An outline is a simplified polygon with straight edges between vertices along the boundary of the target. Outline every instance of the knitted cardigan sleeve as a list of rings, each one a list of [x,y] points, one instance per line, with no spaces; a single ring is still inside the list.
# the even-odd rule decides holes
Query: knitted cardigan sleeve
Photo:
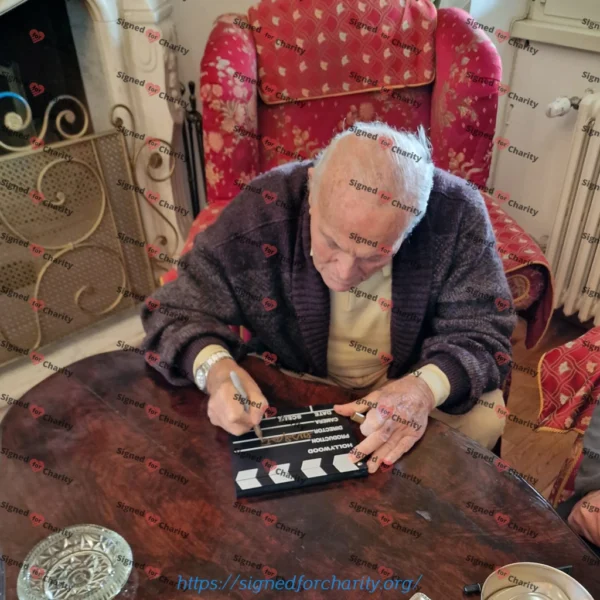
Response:
[[[438,408],[450,414],[463,414],[469,411],[484,392],[500,388],[510,369],[511,355],[511,334],[517,322],[509,286],[497,250],[484,240],[494,240],[494,233],[483,199],[478,192],[461,185],[464,199],[451,265],[443,280],[431,326],[432,335],[425,339],[417,367],[430,363],[437,365],[448,377],[451,387],[450,397]]]

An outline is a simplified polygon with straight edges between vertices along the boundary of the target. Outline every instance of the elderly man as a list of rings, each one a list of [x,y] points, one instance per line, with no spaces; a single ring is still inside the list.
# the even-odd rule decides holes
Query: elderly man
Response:
[[[507,282],[495,248],[493,232],[482,197],[461,179],[433,167],[428,141],[421,128],[416,135],[397,131],[381,123],[358,123],[335,137],[316,160],[285,164],[254,179],[222,213],[217,222],[196,238],[177,279],[154,294],[169,311],[151,312],[144,307],[145,349],[160,353],[164,376],[176,386],[194,381],[209,397],[207,412],[212,423],[237,436],[245,433],[260,421],[269,404],[253,378],[236,363],[249,352],[274,356],[285,371],[364,393],[363,399],[335,407],[339,414],[367,413],[360,430],[367,437],[350,453],[355,462],[369,454],[369,470],[374,473],[382,462],[393,463],[424,434],[430,414],[492,449],[505,427],[501,389],[510,364],[510,337],[516,321]],[[232,370],[238,374],[249,397],[250,412],[245,412],[229,374]],[[228,326],[241,324],[254,333],[251,342],[244,345]]]

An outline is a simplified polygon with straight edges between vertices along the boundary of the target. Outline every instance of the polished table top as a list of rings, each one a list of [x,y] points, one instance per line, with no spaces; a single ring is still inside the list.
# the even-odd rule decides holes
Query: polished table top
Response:
[[[600,567],[590,551],[531,486],[494,460],[495,456],[440,422],[432,420],[422,440],[391,469],[362,478],[261,499],[236,502],[226,432],[209,424],[205,408],[206,398],[195,387],[173,388],[136,353],[112,352],[84,359],[71,366],[72,377],[57,373],[35,387],[21,399],[28,407],[13,405],[3,422],[0,464],[0,553],[4,559],[6,599],[16,599],[16,581],[20,565],[32,547],[55,531],[74,524],[95,523],[118,532],[130,544],[136,564],[121,598],[169,598],[197,595],[197,591],[176,590],[178,576],[216,580],[231,587],[235,578],[324,578],[382,580],[386,578],[412,579],[433,600],[462,598],[462,585],[484,581],[494,567],[520,561],[540,562],[556,567],[573,564],[572,574],[594,595],[600,596]],[[250,371],[271,403],[278,407],[347,402],[351,396],[342,390],[289,377],[252,356],[241,364]],[[240,589],[203,590],[211,598],[252,598],[257,593]],[[341,598],[340,591],[302,591],[306,598]],[[398,594],[403,584],[396,585],[396,591],[379,589],[368,597],[387,598]],[[365,597],[366,591],[342,591],[343,598]],[[262,590],[262,597],[277,598],[285,592]],[[8,505],[30,513],[9,512]]]

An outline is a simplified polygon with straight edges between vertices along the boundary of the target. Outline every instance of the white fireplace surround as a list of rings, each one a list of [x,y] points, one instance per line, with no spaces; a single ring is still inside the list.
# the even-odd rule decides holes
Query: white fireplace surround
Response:
[[[93,25],[95,41],[78,39],[77,30],[73,31],[92,119],[96,133],[110,128],[109,112],[111,107],[120,104],[127,106],[135,117],[135,131],[167,141],[176,151],[180,138],[175,129],[184,121],[184,109],[178,104],[159,98],[158,94],[152,96],[141,86],[125,82],[116,75],[121,71],[135,78],[156,84],[171,97],[180,98],[179,79],[177,69],[177,54],[172,50],[156,42],[150,43],[145,35],[117,24],[119,18],[140,26],[159,31],[162,38],[176,44],[177,36],[172,16],[171,0],[66,0],[68,9],[72,12],[71,4],[78,3],[86,6]],[[168,178],[169,155],[160,154],[164,164],[152,173],[155,177],[166,181],[153,181],[146,172],[148,152],[143,152],[135,169],[140,187],[157,192],[170,206],[181,204],[189,210],[189,195],[184,184],[185,164],[174,158],[176,170],[172,178]],[[140,207],[147,240],[152,241],[162,234],[169,240],[169,247],[174,248],[173,233],[148,205],[140,199]],[[191,221],[191,213],[184,219],[172,209],[156,207],[180,235],[173,259],[178,257]],[[0,15],[21,4],[26,0],[0,0]],[[126,127],[133,128],[125,110],[117,110],[114,116],[122,118]],[[136,150],[142,142],[127,137],[127,144],[137,143]],[[103,73],[90,73],[89,69],[99,67]],[[176,199],[186,198],[183,203],[176,203]],[[101,61],[96,60],[94,45]]]

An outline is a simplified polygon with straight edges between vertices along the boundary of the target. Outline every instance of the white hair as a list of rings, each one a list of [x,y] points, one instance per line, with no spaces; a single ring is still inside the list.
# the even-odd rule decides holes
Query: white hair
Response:
[[[349,136],[356,135],[374,144],[379,144],[381,138],[390,137],[395,149],[387,148],[387,154],[390,158],[390,162],[395,189],[391,190],[403,204],[419,211],[411,221],[407,229],[403,231],[403,237],[407,236],[421,220],[425,213],[433,184],[434,167],[431,154],[431,146],[422,125],[418,127],[416,134],[397,130],[382,122],[357,123],[335,136],[326,148],[321,151],[314,159],[313,190],[319,189],[320,181],[330,159],[340,141]],[[372,181],[381,170],[380,152],[361,154],[359,160],[349,156],[345,159],[348,163],[349,171],[355,179],[363,181]],[[364,133],[374,135],[375,139],[366,137]]]

